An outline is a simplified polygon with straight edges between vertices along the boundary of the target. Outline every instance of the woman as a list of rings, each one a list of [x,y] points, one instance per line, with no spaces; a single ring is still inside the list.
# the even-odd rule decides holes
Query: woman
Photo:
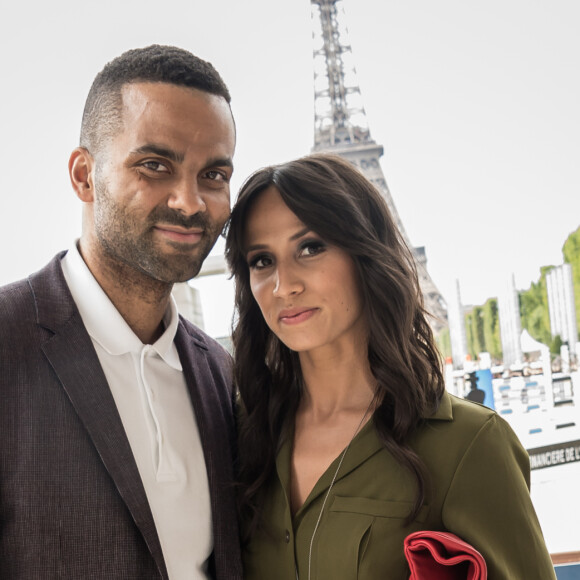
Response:
[[[237,323],[233,335],[242,412],[240,431],[240,506],[246,532],[245,573],[248,580],[342,580],[404,580],[410,575],[403,553],[403,538],[416,530],[449,530],[474,546],[486,557],[490,580],[551,579],[554,573],[528,493],[529,469],[527,454],[507,424],[489,409],[452,397],[445,391],[438,353],[427,321],[413,260],[381,195],[352,165],[332,155],[315,155],[259,171],[246,180],[233,210],[227,236],[226,256],[236,282]]]

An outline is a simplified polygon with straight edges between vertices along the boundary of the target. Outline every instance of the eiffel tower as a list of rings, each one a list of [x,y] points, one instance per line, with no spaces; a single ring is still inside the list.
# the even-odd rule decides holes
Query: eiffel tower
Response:
[[[395,206],[379,162],[384,151],[382,145],[376,143],[371,137],[358,83],[341,0],[311,0],[313,28],[314,53],[315,127],[313,152],[332,152],[344,158],[360,169],[363,173],[381,192],[407,244],[414,254],[426,307],[431,316],[431,325],[436,334],[447,324],[447,312],[446,303],[431,278],[426,267],[425,247],[414,247],[410,242]]]

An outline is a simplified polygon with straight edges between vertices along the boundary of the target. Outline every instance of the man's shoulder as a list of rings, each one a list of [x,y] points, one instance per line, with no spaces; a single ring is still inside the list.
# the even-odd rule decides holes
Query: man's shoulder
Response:
[[[33,293],[28,279],[22,279],[0,287],[0,315],[4,320],[7,316],[9,318],[22,312],[22,310],[29,310],[33,305]]]
[[[28,279],[23,279],[4,286],[0,288],[0,361],[2,365],[13,363],[16,358],[15,349],[29,349],[37,338],[38,320],[38,313],[35,298]],[[9,358],[5,357],[5,353],[9,353]]]
[[[15,281],[0,287],[0,318],[5,321],[13,318],[19,320],[32,316],[37,317],[38,313],[38,299],[58,293],[58,275],[62,276],[62,272],[59,268],[59,260],[63,253],[56,256],[40,270],[23,279]]]

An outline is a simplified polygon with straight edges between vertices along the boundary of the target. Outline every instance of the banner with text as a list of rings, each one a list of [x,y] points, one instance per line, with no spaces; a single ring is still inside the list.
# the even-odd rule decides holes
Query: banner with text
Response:
[[[528,450],[530,458],[530,466],[532,470],[545,468],[568,463],[576,462],[580,461],[580,440],[576,441],[560,443]]]

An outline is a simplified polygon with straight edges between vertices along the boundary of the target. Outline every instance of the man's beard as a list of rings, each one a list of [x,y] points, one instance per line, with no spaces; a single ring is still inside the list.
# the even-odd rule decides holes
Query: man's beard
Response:
[[[223,225],[210,222],[206,214],[198,213],[191,216],[185,216],[179,212],[162,205],[155,207],[145,220],[137,218],[115,201],[104,185],[99,184],[97,191],[98,205],[95,206],[95,227],[97,238],[107,257],[118,263],[120,267],[124,264],[157,281],[168,283],[184,282],[196,276],[220,233]],[[175,225],[185,228],[197,228],[203,230],[202,238],[193,250],[167,240],[166,244],[175,248],[175,253],[163,253],[155,239],[154,228],[159,223],[169,225]]]

